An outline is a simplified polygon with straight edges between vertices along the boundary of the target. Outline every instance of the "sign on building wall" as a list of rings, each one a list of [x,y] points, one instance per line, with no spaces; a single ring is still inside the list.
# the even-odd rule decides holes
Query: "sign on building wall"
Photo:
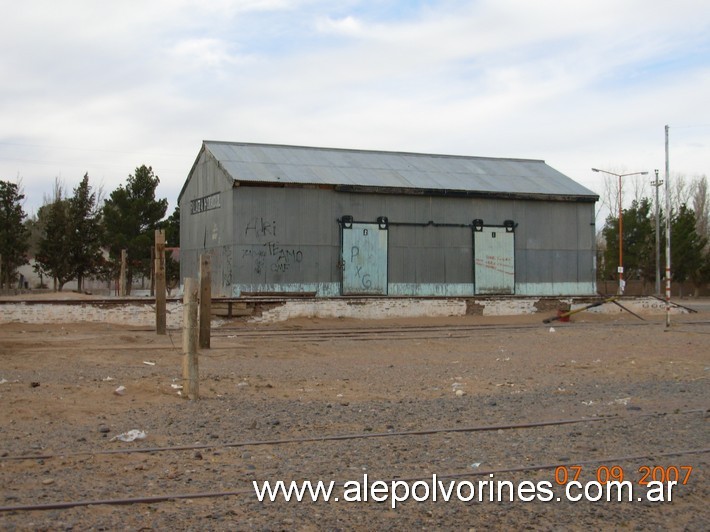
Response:
[[[213,194],[192,200],[190,202],[191,213],[192,215],[211,210],[218,209],[221,207],[221,194],[222,193],[218,192]]]

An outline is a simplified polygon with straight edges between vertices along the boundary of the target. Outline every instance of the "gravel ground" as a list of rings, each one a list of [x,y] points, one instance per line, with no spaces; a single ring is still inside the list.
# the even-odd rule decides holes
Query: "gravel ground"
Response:
[[[669,453],[708,449],[710,330],[706,312],[678,317],[669,332],[659,320],[642,322],[630,316],[583,316],[567,324],[542,325],[540,317],[489,318],[479,317],[368,322],[351,320],[303,320],[258,327],[235,322],[213,331],[212,348],[200,353],[201,400],[187,401],[171,385],[181,383],[180,331],[161,338],[152,332],[106,325],[0,325],[0,507],[0,528],[7,530],[128,529],[230,530],[471,529],[560,529],[701,530],[710,528],[707,452],[673,455]],[[507,502],[441,500],[421,502],[344,502],[344,481],[428,480],[435,474],[445,483],[488,481],[492,480],[551,482],[553,501]],[[555,466],[562,464],[571,475],[581,463],[579,481],[587,483],[614,466],[634,484],[634,499],[646,492],[639,483],[647,467],[693,469],[685,484],[674,487],[672,502],[568,502],[555,478]],[[339,502],[258,502],[251,484],[269,480],[335,480]],[[172,500],[129,505],[99,504],[61,509],[23,511],[6,508],[59,502],[169,496]],[[145,430],[147,438],[128,443],[111,439],[131,429]],[[581,420],[570,424],[510,429],[503,426],[561,420]],[[201,446],[192,449],[106,454],[115,451],[177,446]],[[198,493],[233,492],[229,496],[199,498]],[[349,434],[359,438],[316,439]],[[119,385],[126,388],[124,396],[113,393]]]

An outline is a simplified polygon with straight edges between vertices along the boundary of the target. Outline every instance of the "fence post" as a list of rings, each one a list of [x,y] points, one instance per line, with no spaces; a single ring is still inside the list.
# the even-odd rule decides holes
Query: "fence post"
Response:
[[[127,295],[127,281],[126,277],[127,273],[126,271],[127,255],[127,250],[122,248],[121,253],[121,263],[120,267],[119,288],[119,296],[124,297]]]
[[[211,264],[210,255],[203,253],[200,257],[200,289],[199,312],[199,344],[200,348],[210,348],[211,308]]]
[[[198,322],[197,318],[198,304],[198,283],[196,278],[186,278],[184,285],[183,314],[184,319],[183,330],[183,391],[189,399],[194,400],[199,399],[199,379],[197,346],[198,340]]]
[[[155,290],[156,326],[156,331],[158,335],[166,335],[166,289],[165,266],[165,232],[162,230],[155,230],[155,257],[154,268]]]

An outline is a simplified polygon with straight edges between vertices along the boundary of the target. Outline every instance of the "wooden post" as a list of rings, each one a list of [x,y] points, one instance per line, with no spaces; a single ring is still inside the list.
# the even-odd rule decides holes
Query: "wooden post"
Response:
[[[156,331],[158,335],[166,335],[166,300],[165,255],[165,234],[163,230],[155,230],[155,261],[154,265],[155,289],[156,325]]]
[[[183,392],[189,399],[194,400],[199,399],[199,379],[197,346],[198,340],[198,321],[197,317],[198,305],[198,281],[194,278],[186,278],[184,286],[183,313],[184,320],[183,329]]]
[[[120,279],[119,277],[119,296],[124,297],[127,295],[127,281],[126,277],[127,251],[126,249],[122,249],[121,252]]]
[[[211,264],[210,255],[203,253],[200,257],[200,292],[199,315],[199,346],[202,348],[210,348],[211,310]]]
[[[155,297],[156,281],[156,272],[157,268],[156,264],[157,254],[156,255],[157,247],[157,234],[159,230],[156,230],[155,241],[155,245],[150,248],[150,257],[151,255],[150,264],[150,297]]]

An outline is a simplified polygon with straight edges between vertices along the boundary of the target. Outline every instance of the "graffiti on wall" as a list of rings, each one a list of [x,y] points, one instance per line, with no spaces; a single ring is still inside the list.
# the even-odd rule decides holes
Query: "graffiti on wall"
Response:
[[[475,262],[477,266],[500,273],[504,275],[514,276],[514,269],[513,258],[509,256],[499,256],[488,254],[483,258],[476,258]]]
[[[277,236],[276,221],[268,221],[262,217],[254,217],[246,224],[245,233],[245,237],[253,236],[258,239],[275,237]]]
[[[254,273],[261,276],[270,273],[287,273],[296,265],[301,263],[304,258],[304,252],[298,247],[283,246],[276,238],[278,236],[277,223],[262,217],[253,217],[246,224],[244,230],[245,237],[253,242],[250,246],[243,250],[241,258],[245,260],[251,260],[251,266]]]
[[[222,282],[223,286],[231,286],[232,282],[233,269],[232,258],[232,250],[231,246],[222,246],[222,261],[223,265],[222,270]]]

